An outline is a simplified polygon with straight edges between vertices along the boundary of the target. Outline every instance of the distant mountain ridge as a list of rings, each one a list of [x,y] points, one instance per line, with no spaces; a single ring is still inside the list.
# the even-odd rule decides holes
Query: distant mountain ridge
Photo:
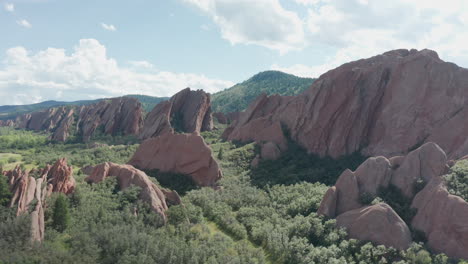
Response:
[[[101,99],[87,100],[81,100],[69,102],[62,101],[58,101],[50,100],[38,103],[25,105],[6,105],[0,106],[0,120],[13,119],[18,116],[26,113],[38,111],[46,109],[53,107],[73,105],[87,105],[91,104],[107,99],[112,99],[110,98],[99,98]],[[145,112],[150,112],[155,105],[161,102],[169,99],[169,97],[157,97],[142,95],[130,94],[122,97],[129,97],[134,98],[140,101]]]
[[[263,93],[270,95],[276,94],[283,95],[297,95],[310,87],[315,80],[314,78],[304,78],[278,71],[265,71],[257,74],[245,81],[237,84],[232,87],[216,93],[212,95],[212,104],[213,112],[220,112],[227,113],[245,110],[257,97]]]

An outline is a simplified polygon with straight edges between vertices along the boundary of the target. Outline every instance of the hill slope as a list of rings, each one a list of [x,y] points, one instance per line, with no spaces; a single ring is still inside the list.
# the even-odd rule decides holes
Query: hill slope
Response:
[[[214,112],[223,112],[225,113],[245,110],[249,104],[255,100],[260,94],[265,93],[268,95],[276,94],[283,95],[296,95],[309,88],[315,79],[311,78],[303,78],[277,71],[266,71],[257,74],[245,81],[225,90],[219,92],[212,95],[212,107]]]

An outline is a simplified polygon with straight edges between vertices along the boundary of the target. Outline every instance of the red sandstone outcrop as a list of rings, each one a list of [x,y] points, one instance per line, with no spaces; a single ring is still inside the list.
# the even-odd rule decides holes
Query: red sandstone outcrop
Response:
[[[412,242],[411,233],[407,225],[390,206],[384,203],[377,204],[352,210],[342,214],[337,217],[336,222],[338,226],[345,227],[350,237],[365,241],[372,241],[376,243],[396,248],[402,250],[408,248]]]
[[[376,195],[379,187],[385,188],[392,184],[399,188],[403,194],[410,198],[414,197],[414,185],[416,181],[420,179],[427,183],[433,178],[439,176],[446,172],[447,168],[447,160],[445,154],[442,149],[435,144],[431,142],[425,144],[403,157],[397,157],[390,159],[383,157],[371,157],[358,167],[355,172],[348,170],[344,171],[338,179],[332,191],[327,192],[319,208],[318,213],[331,217],[335,217],[347,211],[359,208],[363,206],[359,200],[360,196],[366,194]]]
[[[102,129],[102,133],[110,135],[115,135],[119,134],[126,135],[135,135],[139,134],[143,121],[143,110],[138,100],[134,98],[125,97],[101,100],[97,103],[79,107],[73,106],[49,108],[49,109],[22,115],[13,120],[4,121],[0,123],[0,126],[14,126],[20,128],[41,131],[52,132],[51,139],[58,141],[66,141],[72,131],[75,134],[81,135],[84,141],[88,141],[98,130]]]
[[[458,196],[450,195],[444,186],[441,175],[445,174],[448,168],[446,155],[438,145],[430,142],[425,144],[404,156],[397,156],[390,159],[383,157],[370,158],[358,167],[355,172],[348,170],[342,173],[335,185],[326,192],[317,213],[330,217],[336,217],[338,225],[347,227],[350,237],[374,242],[403,249],[407,247],[411,241],[408,237],[406,224],[400,219],[395,218],[396,214],[387,204],[384,208],[373,206],[364,206],[359,199],[363,194],[378,194],[377,190],[381,187],[385,188],[392,184],[401,190],[408,199],[413,199],[411,207],[417,209],[417,214],[412,220],[411,225],[413,229],[423,231],[428,239],[428,245],[437,252],[442,252],[453,258],[468,258],[468,222],[468,203]],[[415,183],[418,179],[427,183],[423,190],[416,193]]]
[[[417,209],[417,214],[413,219],[411,224],[413,228],[424,232],[427,238],[429,247],[437,252],[442,252],[451,257],[458,258],[468,259],[468,202],[459,197],[449,194],[445,187],[441,177],[434,177],[426,186],[423,190],[418,193],[413,200],[412,207]]]
[[[72,166],[68,166],[65,158],[60,158],[52,167],[48,166],[47,169],[47,178],[49,179],[48,183],[52,185],[52,192],[61,192],[65,194],[69,194],[73,192],[76,184],[73,175],[73,171]]]
[[[283,143],[284,133],[279,129],[271,129],[281,125],[288,131],[292,139],[311,152],[323,156],[337,157],[358,151],[367,156],[391,156],[405,154],[415,147],[426,142],[435,142],[445,151],[450,159],[458,158],[468,153],[468,138],[463,136],[468,129],[468,123],[463,120],[468,120],[468,70],[440,60],[435,51],[425,50],[395,50],[374,57],[345,64],[322,75],[307,91],[295,97],[269,96],[261,95],[226,131],[223,136],[227,140],[254,141],[271,141],[279,145]]]
[[[53,192],[62,192],[66,194],[73,192],[75,185],[75,181],[72,174],[72,168],[67,166],[66,159],[59,159],[53,166],[47,165],[44,169],[39,171],[39,177],[35,179],[32,175],[33,171],[27,172],[23,172],[19,166],[12,170],[4,172],[8,179],[9,186],[12,193],[12,198],[10,202],[10,207],[17,207],[17,215],[25,213],[30,213],[31,217],[31,239],[34,241],[42,241],[44,237],[44,208],[46,198]],[[34,200],[36,202],[34,208],[29,207]]]
[[[166,201],[166,199],[173,204],[180,204],[181,202],[180,198],[176,192],[161,189],[155,184],[151,180],[144,172],[137,169],[130,165],[122,165],[109,162],[104,163],[94,167],[91,174],[86,179],[87,182],[96,183],[103,181],[106,177],[116,177],[121,190],[126,190],[131,184],[142,188],[140,195],[140,199],[141,199],[150,205],[151,209],[162,217],[167,222],[167,217],[165,213],[168,208]]]
[[[150,170],[155,169],[165,172],[179,173],[189,175],[198,186],[210,186],[215,187],[217,182],[221,177],[221,172],[217,162],[213,159],[211,149],[206,144],[201,136],[196,134],[177,134],[167,133],[157,137],[148,139],[141,143],[141,144],[129,162],[132,165],[140,169]]]
[[[191,91],[189,87],[175,94],[170,100],[158,104],[148,115],[145,120],[143,128],[140,135],[140,138],[145,139],[158,136],[167,133],[172,133],[176,130],[181,132],[190,133],[199,133],[203,131],[208,131],[212,130],[213,126],[211,107],[210,95],[204,92],[203,90]]]

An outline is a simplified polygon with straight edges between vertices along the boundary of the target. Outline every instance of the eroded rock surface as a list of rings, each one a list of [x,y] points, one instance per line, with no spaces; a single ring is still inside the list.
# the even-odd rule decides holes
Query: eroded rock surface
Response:
[[[459,258],[468,259],[468,203],[460,197],[449,194],[445,187],[441,177],[434,177],[425,188],[416,195],[412,203],[412,207],[417,209],[417,214],[413,219],[411,225],[416,229],[424,232],[428,241],[429,247],[437,252],[442,252],[452,257]]]
[[[4,175],[7,176],[10,189],[12,193],[12,198],[10,202],[10,207],[17,207],[17,215],[28,213],[31,215],[31,240],[41,242],[44,238],[44,209],[46,198],[53,192],[60,192],[68,194],[74,191],[75,185],[75,181],[73,177],[71,166],[67,165],[66,159],[59,159],[53,166],[47,165],[44,169],[37,171],[23,172],[19,166],[12,170],[4,172]],[[31,176],[33,174],[38,174],[38,178]],[[34,200],[35,206],[31,207]]]
[[[93,104],[77,107],[78,106],[57,107],[22,115],[13,120],[4,121],[0,123],[0,126],[10,126],[37,131],[52,132],[51,139],[58,141],[65,141],[69,138],[70,134],[80,135],[85,142],[89,140],[95,133],[100,132],[109,135],[115,135],[119,134],[126,135],[135,135],[139,134],[143,123],[143,110],[141,104],[137,99],[128,97],[105,99]]]
[[[374,57],[345,64],[324,74],[312,84],[311,88],[295,97],[268,96],[260,96],[226,131],[223,137],[228,140],[251,141],[271,141],[281,146],[285,134],[279,129],[272,130],[271,126],[282,127],[287,130],[292,139],[312,153],[322,156],[338,157],[360,151],[365,156],[392,156],[406,154],[412,149],[427,142],[435,142],[445,151],[450,159],[458,158],[468,153],[468,138],[463,136],[468,129],[468,123],[464,121],[468,119],[468,70],[440,60],[436,52],[429,50],[395,50]],[[265,130],[274,134],[274,138],[264,138]]]
[[[167,217],[165,213],[168,208],[166,201],[167,198],[173,204],[180,204],[180,198],[176,192],[165,190],[163,190],[153,183],[147,175],[142,171],[137,169],[130,165],[123,165],[107,162],[106,163],[100,164],[94,167],[90,175],[86,179],[87,182],[96,183],[103,181],[106,177],[116,177],[121,190],[124,190],[130,186],[133,185],[137,186],[141,188],[140,197],[142,200],[149,204],[152,210],[161,216],[167,222]]]
[[[175,131],[189,133],[199,133],[203,131],[208,131],[212,130],[213,126],[210,95],[201,90],[193,91],[187,88],[174,95],[170,100],[158,104],[146,117],[140,138],[145,139],[158,136],[167,133],[172,133]]]
[[[365,241],[369,241],[403,250],[408,248],[412,242],[410,230],[406,224],[390,206],[384,203],[380,203],[378,204],[364,207],[352,210],[342,214],[337,217],[337,225],[346,228],[350,237]]]
[[[437,252],[441,252],[455,258],[468,258],[468,207],[468,203],[458,196],[450,195],[444,185],[442,175],[446,173],[448,168],[446,154],[436,143],[429,142],[412,151],[405,156],[398,156],[388,159],[384,157],[371,157],[357,168],[355,172],[347,170],[340,176],[335,185],[326,192],[317,213],[330,217],[336,217],[338,225],[347,227],[350,237],[363,240],[367,240],[401,249],[407,248],[412,239],[408,234],[406,225],[387,204],[379,204],[371,206],[366,206],[361,203],[360,197],[365,194],[377,196],[379,188],[386,188],[391,184],[400,189],[402,193],[411,202],[411,207],[417,209],[417,214],[411,221],[411,228],[424,232],[428,240],[428,246]],[[421,190],[415,187],[416,181],[423,181],[427,185]]]
[[[140,169],[149,170],[157,169],[163,172],[168,172],[179,173],[189,175],[198,186],[209,186],[213,187],[217,186],[217,182],[222,176],[220,169],[217,162],[212,156],[212,151],[199,134],[177,134],[167,133],[157,137],[148,139],[141,143],[134,155],[128,163]]]

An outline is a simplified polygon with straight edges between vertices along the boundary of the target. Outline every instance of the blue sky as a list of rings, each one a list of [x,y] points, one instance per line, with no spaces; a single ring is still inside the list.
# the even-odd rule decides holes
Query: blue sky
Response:
[[[406,0],[385,1],[377,0],[150,0],[126,0],[72,1],[68,0],[0,0],[0,104],[14,104],[31,103],[46,100],[75,100],[137,93],[158,96],[169,96],[186,87],[216,92],[244,80],[261,71],[275,69],[302,76],[315,77],[346,62],[375,55],[395,48],[430,48],[436,50],[443,59],[454,62],[464,67],[468,66],[468,6],[465,0],[427,1],[422,2]]]

